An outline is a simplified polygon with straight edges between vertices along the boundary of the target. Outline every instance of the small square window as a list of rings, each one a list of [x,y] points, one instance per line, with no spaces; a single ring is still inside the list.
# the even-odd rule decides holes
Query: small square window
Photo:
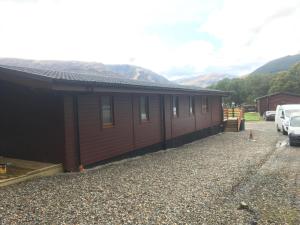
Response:
[[[148,121],[149,119],[149,97],[147,96],[140,96],[140,117],[141,121]]]
[[[101,99],[101,113],[102,123],[103,127],[110,127],[114,125],[114,120],[113,103],[113,97],[111,96],[102,96]]]

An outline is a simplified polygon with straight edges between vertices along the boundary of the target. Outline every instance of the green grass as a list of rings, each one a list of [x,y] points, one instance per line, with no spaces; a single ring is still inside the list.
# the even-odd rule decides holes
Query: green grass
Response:
[[[260,113],[252,112],[248,112],[244,114],[245,121],[261,121],[262,119],[259,114]]]

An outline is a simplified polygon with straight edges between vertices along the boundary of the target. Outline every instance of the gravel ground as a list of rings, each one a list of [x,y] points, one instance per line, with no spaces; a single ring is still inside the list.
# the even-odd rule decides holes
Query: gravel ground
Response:
[[[248,141],[249,130],[237,133],[225,133],[206,138],[178,148],[158,152],[131,159],[109,164],[81,173],[63,174],[51,177],[38,179],[14,185],[0,189],[0,224],[149,224],[299,224],[300,148],[290,148],[286,141],[287,137],[277,133],[274,128],[273,123],[260,122],[247,124],[247,128],[252,129],[255,141]],[[243,209],[239,209],[241,201],[246,203]]]

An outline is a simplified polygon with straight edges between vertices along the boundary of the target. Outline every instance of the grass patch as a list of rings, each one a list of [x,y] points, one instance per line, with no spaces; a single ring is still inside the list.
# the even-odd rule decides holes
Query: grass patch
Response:
[[[260,113],[254,112],[248,112],[244,114],[245,121],[261,121],[262,119],[260,115],[258,114]]]

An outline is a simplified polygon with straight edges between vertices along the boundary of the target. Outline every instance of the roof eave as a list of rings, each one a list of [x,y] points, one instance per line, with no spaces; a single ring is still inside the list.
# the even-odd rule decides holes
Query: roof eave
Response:
[[[0,78],[1,80],[9,82],[20,85],[34,88],[51,89],[52,87],[52,79],[47,77],[36,76],[33,74],[5,68],[0,67]]]
[[[61,79],[57,79],[49,77],[36,75],[37,74],[12,69],[8,68],[0,67],[0,79],[17,84],[33,88],[37,88],[50,90],[54,91],[75,92],[95,93],[102,92],[116,92],[139,93],[148,93],[171,94],[186,94],[188,93],[194,95],[204,94],[207,95],[227,96],[230,94],[228,92],[206,89],[201,90],[185,88],[184,85],[182,88],[170,87],[149,86],[135,85],[131,84],[113,83],[101,83],[94,81],[67,80]]]
[[[287,92],[277,92],[275,93],[274,93],[267,95],[262,96],[255,99],[255,101],[259,100],[263,98],[269,97],[277,95],[282,94],[293,96],[299,96],[300,98],[300,94],[293,93]]]
[[[194,90],[192,89],[188,90],[177,88],[171,88],[157,87],[153,86],[153,87],[148,86],[148,87],[136,85],[121,84],[117,84],[103,83],[102,84],[95,82],[69,81],[62,80],[54,80],[52,89],[58,91],[86,92],[92,93],[111,92],[135,93],[148,93],[171,94],[184,94],[188,93],[197,95],[198,94],[216,95],[221,96],[228,96],[228,93],[226,92],[214,90]]]

